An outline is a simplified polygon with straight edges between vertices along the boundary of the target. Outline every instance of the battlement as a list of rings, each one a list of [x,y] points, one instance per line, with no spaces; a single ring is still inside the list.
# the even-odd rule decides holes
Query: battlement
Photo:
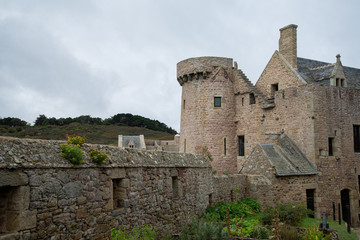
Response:
[[[190,58],[182,61],[177,64],[177,79],[181,87],[185,82],[190,81],[194,79],[198,79],[201,77],[206,79],[208,75],[212,72],[214,68],[219,67],[231,69],[233,66],[233,58],[213,57],[199,57],[195,58]]]

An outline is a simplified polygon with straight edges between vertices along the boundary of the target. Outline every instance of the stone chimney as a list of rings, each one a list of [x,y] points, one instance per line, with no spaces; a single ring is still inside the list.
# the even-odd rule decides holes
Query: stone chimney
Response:
[[[297,69],[297,25],[291,24],[280,29],[279,49],[279,53],[284,57],[293,68]]]

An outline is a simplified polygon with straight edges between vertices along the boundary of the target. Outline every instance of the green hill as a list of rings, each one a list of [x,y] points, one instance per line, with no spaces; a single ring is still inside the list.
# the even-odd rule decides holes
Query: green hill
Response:
[[[166,132],[151,130],[147,128],[126,126],[110,125],[99,125],[74,122],[69,124],[60,126],[54,125],[30,126],[16,126],[0,125],[0,136],[8,136],[22,138],[50,139],[53,140],[66,140],[66,135],[77,135],[86,136],[86,143],[92,143],[110,145],[117,145],[118,135],[138,135],[143,134],[146,139],[173,140],[174,135]]]

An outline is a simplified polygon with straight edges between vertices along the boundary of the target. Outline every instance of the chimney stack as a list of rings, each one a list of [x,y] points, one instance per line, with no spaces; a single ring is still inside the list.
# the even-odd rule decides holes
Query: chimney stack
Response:
[[[291,24],[280,29],[279,49],[279,53],[284,57],[293,68],[297,69],[297,25]]]

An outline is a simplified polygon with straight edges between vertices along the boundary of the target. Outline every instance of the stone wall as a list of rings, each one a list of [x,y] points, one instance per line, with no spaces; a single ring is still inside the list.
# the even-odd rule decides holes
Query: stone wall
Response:
[[[74,167],[60,155],[60,141],[31,140],[0,137],[0,189],[2,193],[0,206],[1,212],[0,218],[4,224],[0,225],[0,237],[14,239],[81,239],[106,239],[110,233],[110,229],[124,227],[129,229],[136,225],[149,224],[156,227],[158,232],[164,235],[178,232],[184,223],[188,222],[196,214],[203,212],[209,203],[209,195],[214,193],[211,167],[208,161],[204,158],[188,154],[172,154],[160,152],[150,152],[126,149],[120,149],[115,147],[85,144],[82,148],[86,156],[85,163]],[[106,164],[99,166],[91,162],[87,152],[91,146],[108,152],[109,160]]]

